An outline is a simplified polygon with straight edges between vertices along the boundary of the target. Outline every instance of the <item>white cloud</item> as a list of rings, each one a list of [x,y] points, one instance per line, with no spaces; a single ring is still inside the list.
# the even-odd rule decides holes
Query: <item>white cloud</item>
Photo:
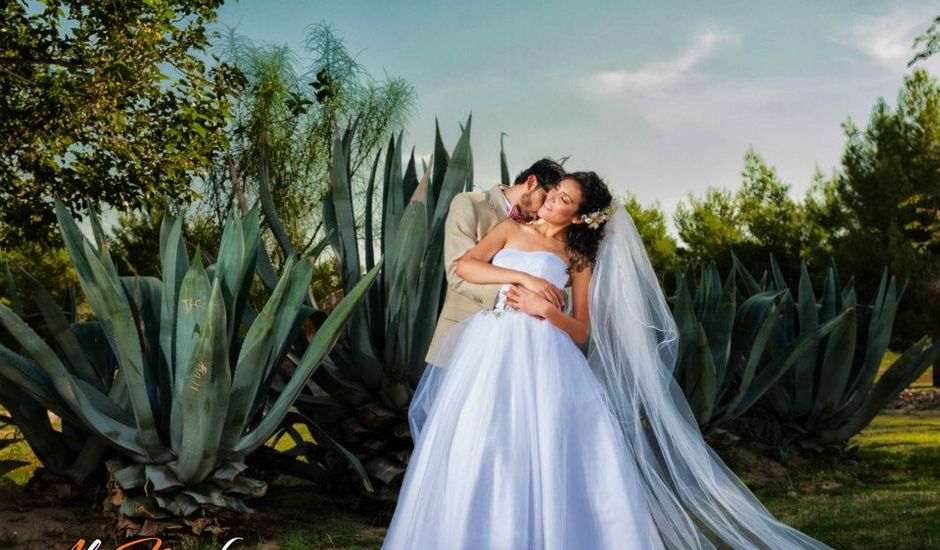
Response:
[[[609,96],[631,91],[644,92],[666,88],[695,75],[694,68],[713,53],[717,45],[723,42],[736,42],[737,38],[733,35],[712,30],[708,30],[699,34],[692,45],[675,57],[664,61],[652,62],[636,70],[616,70],[602,72],[582,79],[581,86],[590,93]]]
[[[831,38],[834,42],[848,46],[861,52],[875,63],[896,74],[903,74],[910,70],[906,65],[914,54],[912,47],[914,38],[923,32],[940,10],[937,5],[896,5],[890,13],[878,16],[862,16],[842,34]],[[937,61],[931,60],[927,65],[933,65]]]

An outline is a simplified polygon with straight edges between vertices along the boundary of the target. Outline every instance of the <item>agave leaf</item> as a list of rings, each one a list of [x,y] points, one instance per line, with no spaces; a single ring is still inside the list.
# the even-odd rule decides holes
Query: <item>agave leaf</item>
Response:
[[[16,383],[0,374],[0,403],[12,417],[17,428],[22,434],[32,450],[45,467],[55,471],[61,471],[67,468],[73,457],[73,452],[62,439],[64,436],[55,430],[50,421],[47,407],[24,393]],[[0,440],[0,450],[18,441],[13,439]],[[2,367],[6,359],[0,355],[0,372],[4,371]]]
[[[716,368],[710,352],[706,335],[702,326],[698,325],[695,334],[695,339],[689,352],[694,369],[687,367],[685,371],[687,377],[693,379],[687,388],[691,388],[690,405],[700,425],[704,426],[708,424],[712,416],[716,400],[717,389],[716,378]]]
[[[30,328],[5,305],[0,304],[0,321],[23,348],[27,351],[48,378],[48,384],[64,402],[67,406],[67,414],[81,418],[87,427],[108,439],[134,457],[141,460],[149,460],[155,455],[158,459],[167,455],[158,447],[153,450],[139,443],[137,431],[114,418],[118,415],[115,410],[102,411],[97,407],[107,402],[107,398],[88,384],[76,378],[67,370],[53,350]],[[9,350],[2,348],[0,367],[5,367],[0,373],[16,382],[17,365],[11,359]],[[43,391],[38,384],[31,383],[20,375],[19,380],[25,389],[34,391],[33,397],[40,398],[47,397],[47,402],[40,401],[46,406],[54,406],[57,400],[48,396],[49,390]]]
[[[202,315],[195,347],[181,379],[182,385],[175,394],[183,419],[178,460],[169,464],[182,484],[190,486],[207,478],[219,461],[219,446],[228,407],[231,382],[225,312],[220,279],[214,281],[208,304],[198,312]]]
[[[345,292],[349,292],[355,285],[361,276],[356,231],[356,224],[353,208],[351,192],[351,185],[346,168],[346,161],[339,139],[334,143],[329,195],[324,201],[324,220],[327,225],[327,229],[335,232],[332,242],[340,261]]]
[[[803,357],[794,367],[794,372],[795,396],[795,401],[794,405],[798,414],[803,415],[810,411],[816,391],[815,384],[815,373],[817,357],[817,347],[814,343],[807,350]],[[819,326],[819,321],[815,296],[805,262],[801,262],[801,275],[799,283],[797,306],[800,332],[811,332]]]
[[[226,309],[226,314],[230,316],[230,341],[238,332],[238,327],[244,315],[253,280],[257,267],[259,252],[262,247],[261,239],[260,210],[259,204],[255,203],[243,220],[242,225],[243,232],[244,252],[239,281],[239,286],[236,294],[234,308],[230,311]]]
[[[849,381],[848,386],[853,392],[860,387],[867,392],[874,380],[886,351],[887,351],[898,305],[898,296],[894,276],[886,289],[886,269],[881,280],[872,310],[872,317],[868,324],[867,342],[864,361],[860,363],[858,373]]]
[[[750,385],[744,397],[738,401],[736,414],[739,415],[751,407],[767,390],[773,384],[804,354],[817,342],[831,332],[838,326],[846,321],[849,311],[847,310],[838,316],[826,322],[813,332],[802,334],[780,351],[771,362],[764,366]]]
[[[26,465],[28,465],[31,463],[25,461],[4,459],[5,460],[0,460],[0,476],[3,476],[10,472],[19,468]]]
[[[430,195],[432,199],[429,203],[429,208],[434,207],[432,211],[436,211],[436,205],[440,203],[440,198],[441,192],[450,157],[445,147],[440,133],[439,124],[435,116],[435,142],[433,154],[432,170],[431,191]]]
[[[116,358],[108,343],[107,337],[99,321],[92,321],[81,323],[72,323],[71,328],[75,335],[84,355],[96,372],[98,377],[104,382],[106,388],[110,388],[114,381],[116,368]]]
[[[385,355],[386,364],[391,366],[390,375],[394,378],[399,379],[406,374],[405,369],[409,363],[412,342],[410,333],[411,323],[398,323],[398,319],[412,319],[418,304],[420,288],[415,286],[419,279],[422,259],[424,255],[427,235],[427,215],[423,202],[411,202],[402,216],[400,223],[399,241],[395,243],[395,252],[396,264],[391,265],[390,286],[398,291],[390,294],[386,315],[386,331],[387,337]]]
[[[24,316],[23,306],[19,294],[15,280],[10,270],[8,262],[4,262],[4,269],[6,282],[8,289],[13,311],[20,317]]]
[[[722,383],[717,389],[723,393],[725,386],[724,382],[731,351],[731,344],[736,306],[735,272],[731,270],[725,283],[721,287],[721,295],[709,320],[709,324],[706,331],[709,335],[710,349],[716,371],[716,378]]]
[[[260,146],[259,171],[259,190],[260,201],[268,224],[286,258],[294,256],[294,250],[277,214],[270,188],[267,155],[267,149],[263,142]]]
[[[364,246],[366,270],[370,270],[374,267],[375,263],[373,216],[373,207],[377,167],[381,156],[381,150],[376,155],[371,170],[368,182],[366,196],[366,201],[364,217]]]
[[[304,261],[294,264],[293,259],[289,259],[285,272],[274,292],[247,333],[239,355],[231,388],[231,396],[224,429],[223,447],[230,448],[241,435],[247,424],[249,414],[269,371],[283,346],[287,336],[287,323],[296,318],[302,296],[309,284],[312,272],[309,262]]]
[[[409,199],[413,194],[418,184],[417,172],[414,154],[414,148],[413,146],[409,159],[402,181],[403,204],[407,205]]]
[[[753,339],[744,369],[740,375],[739,389],[728,405],[726,410],[733,415],[740,415],[745,409],[739,407],[746,396],[755,377],[758,367],[764,357],[765,350],[775,327],[779,321],[779,317],[784,305],[782,298],[782,293],[778,292],[774,296],[773,305],[758,327]]]
[[[676,321],[679,334],[679,342],[677,352],[677,359],[673,375],[677,381],[686,381],[686,371],[692,360],[689,348],[693,345],[698,328],[698,322],[695,316],[693,303],[686,275],[677,269],[676,275],[677,279],[676,292],[673,298],[674,305],[673,314]]]
[[[70,422],[79,422],[78,417],[73,414],[68,403],[58,394],[50,379],[35,362],[20,356],[4,346],[0,345],[0,374],[20,391],[25,392],[25,396],[33,399]]]
[[[68,321],[51,296],[45,288],[25,270],[21,270],[39,311],[42,316],[49,331],[69,361],[70,370],[102,391],[106,391],[108,386],[95,369],[91,365]]]
[[[241,438],[233,450],[233,455],[244,456],[261,446],[274,432],[305,385],[310,376],[331,350],[346,323],[361,301],[378,274],[383,262],[379,261],[377,265],[361,279],[351,293],[347,294],[316,333],[291,377],[285,386],[285,391],[278,395],[268,412],[255,428]]]
[[[169,408],[162,405],[172,402],[171,389],[172,385],[171,378],[165,364],[161,358],[161,351],[158,344],[160,332],[160,315],[162,307],[163,283],[155,277],[134,277],[120,277],[123,289],[132,308],[134,325],[138,333],[144,355],[144,375],[145,385],[152,408],[160,415],[160,426],[163,433],[168,429],[169,419]]]
[[[145,467],[143,464],[134,464],[114,470],[111,474],[111,479],[123,489],[128,490],[142,487],[146,484]]]
[[[436,207],[430,228],[429,242],[436,243],[442,240],[443,230],[443,224],[454,196],[462,191],[465,182],[473,180],[468,175],[472,166],[470,159],[470,132],[472,116],[468,118],[466,126],[454,150],[452,158],[448,162],[447,170],[442,183],[439,199],[436,203]]]
[[[189,262],[184,241],[182,237],[182,222],[168,212],[164,217],[161,223],[160,251],[162,274],[164,286],[161,302],[160,345],[169,373],[170,379],[175,379],[175,353],[176,323],[179,291],[183,280],[189,267]]]
[[[154,497],[155,502],[162,508],[166,510],[176,517],[187,517],[192,515],[199,511],[200,507],[192,497],[183,493],[178,493],[162,494],[156,493]]]
[[[125,377],[141,444],[151,456],[166,458],[166,450],[160,441],[150,397],[145,379],[145,361],[130,306],[118,279],[114,277],[115,271],[105,248],[101,260],[95,253],[90,243],[80,233],[72,220],[66,216],[67,220],[60,218],[60,225],[66,238],[67,248],[77,269],[85,294],[95,311]],[[106,267],[103,261],[111,266]]]
[[[209,279],[202,265],[201,252],[197,250],[196,255],[191,266],[183,279],[179,292],[179,304],[177,308],[176,333],[176,364],[173,391],[175,396],[179,396],[183,388],[187,370],[191,365],[191,361],[198,339],[200,325],[205,319],[205,310],[209,302],[211,289]],[[172,447],[176,454],[180,452],[183,429],[183,412],[178,399],[174,399],[172,405],[170,430]]]
[[[758,283],[750,272],[737,257],[732,251],[732,260],[734,268],[742,275],[742,279],[749,295],[759,294],[763,288],[762,284]]]
[[[187,495],[192,498],[199,504],[208,504],[233,511],[240,514],[244,514],[248,513],[248,509],[242,501],[237,498],[224,494],[223,491],[206,483],[198,486],[181,491],[179,494]]]
[[[857,311],[853,302],[844,314],[846,320],[835,328],[827,340],[824,353],[823,362],[826,367],[826,374],[825,383],[820,385],[811,410],[811,416],[828,415],[837,408],[845,392],[853,364],[856,346],[857,330]]]
[[[827,321],[836,315],[836,312],[840,309],[837,274],[834,265],[830,264],[827,271],[824,283],[824,287],[821,299],[819,321],[823,322]]]
[[[374,398],[368,387],[357,381],[347,377],[343,372],[356,372],[354,362],[350,356],[345,356],[342,349],[337,347],[331,353],[331,360],[326,361],[313,373],[312,378],[316,385],[338,401],[347,406],[354,407],[358,406]],[[299,359],[289,354],[288,357],[295,365],[300,363]]]
[[[100,223],[96,209],[93,205],[89,205],[88,211],[89,217],[96,243],[92,249],[96,251],[98,259],[100,260],[110,277],[116,280],[119,277],[118,272],[110,256],[108,243]]]
[[[386,158],[383,193],[384,205],[382,235],[382,245],[385,261],[389,266],[394,265],[396,261],[394,249],[389,245],[398,242],[398,222],[404,210],[404,199],[402,191],[403,181],[402,181],[400,153],[401,149],[401,136],[397,143],[393,139],[390,143]]]
[[[504,146],[504,138],[507,134],[501,131],[500,138],[500,162],[501,184],[505,186],[511,186],[511,180],[509,172],[507,159]]]
[[[236,311],[236,301],[244,292],[242,280],[245,275],[245,264],[246,244],[244,239],[245,235],[241,220],[236,216],[232,216],[225,224],[216,262],[214,266],[216,276],[210,275],[210,279],[220,279],[224,310],[227,314],[227,333],[229,342],[233,339],[238,320],[233,313]]]
[[[781,271],[778,263],[772,253],[768,256],[770,257],[771,271],[775,287],[776,285],[777,290],[781,290],[788,289],[788,286],[785,280]]]
[[[819,440],[825,443],[845,441],[868,425],[903,389],[907,387],[940,358],[940,339],[928,348],[924,349],[926,337],[922,337],[899,357],[882,375],[858,410],[852,410],[845,423],[838,429],[820,432]]]

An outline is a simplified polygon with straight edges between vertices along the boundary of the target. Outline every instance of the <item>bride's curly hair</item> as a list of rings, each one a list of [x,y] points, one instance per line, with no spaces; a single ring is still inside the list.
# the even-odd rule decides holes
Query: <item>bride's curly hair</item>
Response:
[[[596,260],[599,245],[604,233],[605,220],[595,228],[585,223],[573,223],[568,226],[566,233],[566,249],[572,255],[572,271],[580,271],[589,266],[593,268]],[[607,186],[600,176],[592,171],[580,171],[566,174],[564,179],[571,179],[578,183],[581,190],[582,199],[576,214],[584,215],[602,210],[610,206],[613,198]]]

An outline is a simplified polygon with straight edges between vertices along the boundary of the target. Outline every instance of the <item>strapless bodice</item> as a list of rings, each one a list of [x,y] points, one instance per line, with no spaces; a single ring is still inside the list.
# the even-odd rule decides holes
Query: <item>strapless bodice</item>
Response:
[[[530,251],[511,248],[503,248],[497,252],[492,259],[492,264],[501,267],[522,271],[546,280],[558,287],[564,289],[569,278],[568,268],[564,260],[555,253],[548,251]],[[506,309],[504,302],[504,294],[510,285],[505,285],[500,295],[497,305],[497,309]]]

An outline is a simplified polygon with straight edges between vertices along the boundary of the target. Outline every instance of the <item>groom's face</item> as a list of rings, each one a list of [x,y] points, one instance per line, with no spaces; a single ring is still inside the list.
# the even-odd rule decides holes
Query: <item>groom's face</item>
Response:
[[[547,196],[546,192],[538,183],[536,176],[529,176],[529,178],[524,184],[526,187],[526,191],[522,196],[519,202],[520,211],[527,221],[538,219],[538,213],[545,201]]]

